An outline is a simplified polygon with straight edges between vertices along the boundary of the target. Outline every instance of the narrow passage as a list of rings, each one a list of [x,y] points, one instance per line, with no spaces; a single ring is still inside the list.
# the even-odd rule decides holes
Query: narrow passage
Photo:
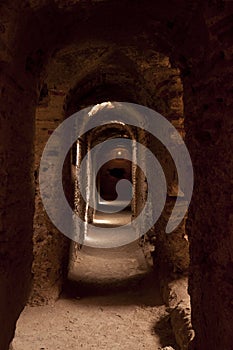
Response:
[[[127,246],[111,249],[96,249],[84,246],[79,252],[77,260],[71,264],[69,280],[61,297],[54,306],[26,307],[18,322],[16,335],[13,345],[15,350],[50,350],[67,349],[72,350],[83,349],[87,350],[91,349],[122,350],[160,349],[165,346],[172,346],[176,349],[166,308],[160,296],[156,275],[145,259],[143,252],[139,244],[135,242]]]

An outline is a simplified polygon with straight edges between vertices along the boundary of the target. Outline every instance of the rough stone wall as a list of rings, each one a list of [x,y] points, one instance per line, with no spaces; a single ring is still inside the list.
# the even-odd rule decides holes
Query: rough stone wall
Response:
[[[187,203],[181,199],[183,198],[178,196],[178,180],[176,168],[174,163],[165,147],[157,140],[153,137],[149,135],[149,146],[162,166],[167,182],[167,198],[165,206],[161,216],[154,228],[154,232],[149,232],[152,240],[156,239],[155,249],[153,255],[155,265],[159,267],[161,279],[165,278],[169,272],[174,272],[187,273],[189,265],[189,246],[185,228],[185,218],[182,222],[171,234],[166,234],[165,229],[177,197],[179,200],[179,206],[183,206]],[[160,66],[157,62],[157,70],[150,74],[154,74],[155,85],[154,89],[158,98],[165,102],[157,106],[158,110],[163,116],[167,118],[180,134],[183,139],[185,135],[184,129],[183,94],[183,87],[180,77],[180,73],[178,69],[172,68],[168,59],[161,57],[161,61]]]
[[[13,3],[10,9],[1,2],[0,9],[1,14],[0,35],[0,159],[0,330],[0,350],[7,350],[10,342],[14,335],[15,324],[28,298],[31,283],[32,243],[32,222],[34,206],[33,167],[33,148],[35,103],[37,99],[36,84],[36,77],[22,69],[22,52],[15,57],[13,48],[16,32],[18,28],[16,24],[18,18],[17,7]]]
[[[0,109],[1,117],[1,144],[0,148],[1,174],[0,197],[1,201],[0,210],[0,231],[1,235],[0,254],[0,315],[1,337],[0,341],[1,349],[7,349],[7,345],[14,333],[14,322],[18,317],[28,297],[31,279],[32,245],[31,239],[32,221],[34,202],[33,197],[34,193],[33,188],[33,170],[31,165],[33,160],[33,115],[34,111],[28,102],[28,97],[35,101],[35,97],[28,90],[28,96],[25,97],[17,83],[11,81],[10,72],[1,79],[1,105]]]
[[[233,288],[232,279],[233,267],[232,200],[232,168],[233,164],[232,151],[233,147],[232,120],[232,81],[233,77],[232,22],[232,2],[220,2],[204,9],[210,39],[202,62],[198,62],[195,71],[190,68],[190,76],[185,79],[184,87],[185,91],[185,103],[188,113],[194,117],[187,119],[187,142],[190,148],[195,171],[195,190],[189,216],[188,229],[190,240],[191,265],[190,270],[189,291],[191,295],[192,320],[196,335],[192,349],[198,350],[203,348],[218,349],[231,349],[233,342],[232,328],[233,320],[233,306],[232,302]]]
[[[36,111],[36,126],[35,149],[35,179],[36,187],[35,204],[34,227],[33,243],[34,247],[34,257],[32,269],[33,277],[33,286],[30,298],[30,303],[38,305],[52,303],[57,299],[61,291],[62,285],[66,272],[66,267],[68,263],[69,253],[69,244],[68,239],[57,230],[51,222],[46,213],[40,196],[39,185],[39,170],[42,153],[49,137],[56,128],[63,120],[63,116],[61,108],[64,97],[62,92],[53,91],[48,91],[48,95],[42,98]]]
[[[192,326],[191,319],[191,314],[190,297],[187,290],[188,286],[188,278],[183,276],[176,276],[178,277],[169,281],[169,279],[163,280],[163,284],[161,284],[161,294],[165,303],[168,307],[170,315],[172,328],[178,345],[181,350],[185,350],[189,349],[191,341],[194,339],[195,334]]]
[[[231,349],[232,345],[232,245],[232,203],[231,192],[232,170],[232,19],[232,1],[166,1],[160,2],[148,1],[138,2],[134,7],[130,1],[78,2],[69,6],[68,2],[22,1],[15,0],[1,3],[1,83],[7,86],[6,94],[1,89],[1,141],[3,164],[1,171],[1,216],[2,234],[1,255],[1,327],[0,342],[2,350],[6,350],[13,335],[16,320],[25,303],[30,283],[30,265],[32,258],[32,237],[33,197],[32,156],[33,122],[35,98],[34,92],[39,84],[39,75],[48,53],[76,41],[86,42],[88,46],[95,41],[127,46],[136,45],[139,51],[145,52],[149,49],[162,52],[176,65],[180,68],[184,87],[184,101],[186,121],[187,142],[193,160],[195,173],[195,186],[193,199],[189,214],[188,232],[190,239],[191,262],[190,267],[190,289],[192,308],[192,320],[196,334],[193,344],[193,349]],[[22,137],[22,142],[16,145],[13,141]],[[139,91],[143,81],[135,85]],[[23,240],[17,240],[23,233]],[[79,40],[82,33],[84,40]],[[22,123],[25,129],[22,134]],[[19,158],[22,165],[19,169]]]

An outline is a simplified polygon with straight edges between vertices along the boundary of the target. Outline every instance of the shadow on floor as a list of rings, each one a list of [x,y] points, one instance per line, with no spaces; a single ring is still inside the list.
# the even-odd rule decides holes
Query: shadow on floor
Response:
[[[64,287],[62,297],[68,299],[88,298],[92,302],[99,303],[103,296],[103,303],[109,297],[114,305],[134,305],[157,306],[164,305],[160,295],[156,275],[153,270],[144,274],[140,274],[121,279],[108,278],[102,279],[76,280],[78,281],[68,280]]]
[[[159,319],[159,320],[152,329],[151,331],[159,336],[162,347],[170,346],[175,350],[180,350],[179,346],[176,343],[175,337],[173,333],[171,323],[169,314],[164,316]]]

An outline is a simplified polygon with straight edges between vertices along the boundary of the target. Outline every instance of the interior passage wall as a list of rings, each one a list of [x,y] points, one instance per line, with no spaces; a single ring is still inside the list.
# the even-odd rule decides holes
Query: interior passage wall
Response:
[[[39,185],[39,176],[40,162],[43,151],[47,141],[55,129],[63,120],[62,108],[64,97],[64,93],[55,89],[49,92],[42,98],[36,111],[36,127],[35,150],[35,171],[34,169],[36,187],[34,225],[33,246],[34,259],[32,268],[33,278],[33,286],[30,298],[30,303],[39,305],[42,304],[53,303],[58,297],[61,291],[63,282],[66,276],[67,270],[66,270],[69,258],[69,240],[63,234],[59,232],[48,217],[44,208],[40,194]],[[52,193],[54,189],[50,188],[48,192]],[[56,209],[56,201],[54,201],[54,209]],[[66,166],[71,168],[71,163]],[[51,186],[50,182],[47,186]]]
[[[184,87],[185,93],[185,104],[188,114],[194,116],[187,119],[187,142],[191,155],[195,172],[195,187],[189,215],[188,226],[191,259],[190,270],[190,283],[189,290],[191,295],[192,315],[192,320],[196,335],[192,349],[198,350],[203,348],[218,349],[231,349],[233,342],[232,330],[233,318],[233,306],[232,302],[233,288],[232,280],[233,266],[232,175],[233,162],[232,153],[233,146],[232,91],[233,68],[232,33],[232,17],[226,14],[222,16],[216,14],[216,8],[213,12],[209,9],[207,13],[211,40],[208,53],[205,57],[205,61],[196,66],[196,70],[190,70],[190,76],[185,79]]]

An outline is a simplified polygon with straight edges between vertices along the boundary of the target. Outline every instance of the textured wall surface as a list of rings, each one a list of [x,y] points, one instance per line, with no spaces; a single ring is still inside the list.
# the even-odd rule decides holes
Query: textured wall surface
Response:
[[[62,285],[66,272],[66,267],[68,263],[69,253],[69,241],[54,226],[51,222],[46,213],[40,196],[38,175],[39,175],[40,160],[46,143],[50,135],[63,120],[62,108],[61,108],[63,100],[61,92],[57,96],[55,92],[50,92],[49,96],[45,96],[40,102],[36,112],[36,124],[35,147],[35,182],[36,186],[35,201],[34,228],[33,243],[33,248],[34,256],[32,269],[33,277],[33,286],[30,298],[30,304],[44,304],[53,303],[58,297],[61,291]],[[56,210],[56,200],[54,203],[54,210]],[[50,192],[53,192],[51,187]]]
[[[208,8],[205,13],[210,40],[205,53],[205,62],[200,62],[195,70],[191,69],[189,77],[184,85],[186,91],[184,100],[188,112],[194,118],[187,118],[187,142],[191,151],[195,172],[195,189],[189,217],[188,229],[190,240],[190,250],[191,258],[189,291],[191,295],[192,315],[193,325],[196,331],[193,349],[202,349],[204,344],[208,347],[214,349],[226,348],[231,350],[233,342],[233,336],[231,331],[233,322],[233,306],[232,302],[233,288],[232,279],[233,269],[232,248],[233,244],[232,225],[232,143],[233,139],[232,128],[232,79],[233,75],[232,56],[232,12],[229,6],[233,3],[222,2],[220,7]]]
[[[20,57],[15,58],[12,48],[15,29],[13,23],[18,17],[13,5],[12,9],[3,11],[5,20],[0,26],[1,27],[0,66],[1,77],[0,84],[0,326],[1,330],[0,341],[0,350],[8,349],[8,345],[14,334],[15,322],[19,316],[28,298],[31,283],[32,243],[32,222],[34,203],[33,174],[33,148],[35,103],[37,98],[35,91],[35,79],[24,71],[21,73],[21,66]]]
[[[193,162],[195,175],[195,188],[188,219],[188,232],[190,243],[190,274],[189,287],[192,309],[192,321],[196,334],[192,346],[194,350],[214,349],[231,349],[233,316],[232,303],[233,288],[232,283],[233,264],[232,257],[232,117],[232,1],[170,1],[156,2],[148,0],[133,4],[129,1],[20,1],[16,0],[1,2],[0,45],[1,102],[0,107],[1,118],[0,219],[1,242],[0,279],[1,331],[0,338],[1,350],[6,350],[14,332],[15,323],[26,301],[30,287],[32,258],[34,165],[33,158],[34,119],[38,93],[51,67],[47,63],[60,49],[70,51],[75,45],[79,49],[74,51],[74,60],[77,64],[76,75],[69,71],[70,55],[62,56],[68,59],[67,76],[72,75],[73,81],[67,84],[65,96],[71,88],[74,103],[79,102],[77,108],[94,101],[94,97],[108,98],[107,90],[116,99],[121,98],[151,106],[168,117],[171,104],[166,104],[173,79],[169,75],[167,83],[161,70],[162,79],[158,80],[158,74],[153,75],[157,63],[156,52],[160,52],[169,58],[172,64],[180,69],[183,86],[186,138]],[[46,254],[44,267],[48,269],[41,282],[47,283],[51,265],[48,233],[54,230],[41,219],[45,234]],[[50,288],[59,277],[56,268],[52,273]],[[160,87],[153,83],[153,78],[162,83]],[[175,95],[174,108],[180,108]],[[62,254],[56,256],[57,267]],[[34,274],[39,267],[34,261]],[[53,243],[58,242],[55,234]],[[39,251],[43,251],[41,241]],[[49,117],[45,124],[47,129]]]

